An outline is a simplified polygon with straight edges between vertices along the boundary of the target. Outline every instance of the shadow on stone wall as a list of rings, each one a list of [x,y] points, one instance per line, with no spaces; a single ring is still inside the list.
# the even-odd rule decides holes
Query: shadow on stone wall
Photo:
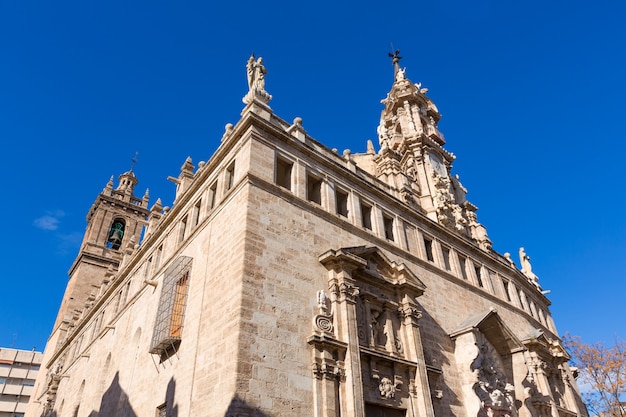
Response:
[[[425,360],[426,364],[434,367],[440,369],[451,366],[450,362],[444,353],[454,354],[454,345],[448,334],[436,321],[428,312],[425,308],[421,307],[422,317],[420,320],[421,334],[424,348]],[[449,386],[444,372],[444,374],[434,376],[434,380],[429,379],[431,393],[431,397],[435,416],[449,416],[453,415],[452,406],[461,407],[461,402],[454,389]],[[441,399],[434,395],[436,391],[440,391]]]
[[[121,417],[138,417],[133,409],[128,396],[119,384],[119,371],[115,376],[108,389],[103,395],[99,410],[90,412],[89,417],[108,417],[112,416]],[[167,417],[178,417],[178,406],[175,402],[175,392],[176,382],[172,377],[168,383],[165,397],[166,413]],[[155,409],[161,404],[155,404]]]
[[[100,404],[99,409],[91,412],[88,417],[138,417],[133,409],[128,396],[119,383],[119,372],[117,372],[108,388],[103,395]],[[178,406],[175,402],[175,394],[176,382],[172,377],[167,386],[165,398],[166,412],[168,417],[178,417]],[[58,417],[57,411],[54,410],[49,413],[44,413],[39,417]],[[264,414],[241,414],[247,416],[261,416]],[[161,404],[155,404],[155,409]],[[77,408],[72,417],[78,412]],[[233,414],[235,416],[240,414]]]
[[[137,415],[130,404],[128,396],[119,384],[119,372],[116,372],[114,378],[102,397],[99,410],[93,411],[89,414],[89,417],[95,417],[99,416],[106,417],[110,416],[129,417],[137,417]]]
[[[270,417],[270,416],[262,412],[257,408],[249,405],[243,400],[236,395],[235,395],[231,401],[227,410],[224,417]]]

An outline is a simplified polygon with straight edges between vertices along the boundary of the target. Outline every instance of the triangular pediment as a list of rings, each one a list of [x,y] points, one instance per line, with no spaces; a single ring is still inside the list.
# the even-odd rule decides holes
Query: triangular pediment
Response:
[[[548,355],[554,358],[564,358],[568,361],[570,357],[569,355],[558,339],[553,339],[549,337],[540,329],[536,329],[523,339],[522,342],[529,350],[543,353],[544,356]]]
[[[426,287],[422,281],[407,267],[402,263],[398,263],[389,259],[379,248],[367,246],[357,246],[328,251],[320,256],[320,260],[325,266],[329,267],[332,265],[336,266],[340,263],[349,264],[354,273],[370,277],[374,279],[383,280],[392,285],[411,288],[418,296],[422,294]]]
[[[505,324],[495,309],[491,308],[490,309],[470,317],[459,324],[455,330],[450,333],[450,337],[453,339],[457,338],[459,335],[478,330],[485,336],[496,349],[500,355],[506,355],[524,349],[524,345]]]

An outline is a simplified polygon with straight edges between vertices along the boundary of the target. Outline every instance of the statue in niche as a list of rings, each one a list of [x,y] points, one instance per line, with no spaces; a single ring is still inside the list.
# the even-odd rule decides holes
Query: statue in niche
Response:
[[[384,315],[381,311],[375,310],[371,310],[370,333],[370,346],[385,346],[387,341],[387,336],[385,327],[385,319]]]
[[[378,319],[380,315],[380,311],[373,310],[371,311],[370,332],[370,337],[371,345],[374,346],[377,344],[381,331],[381,327]]]
[[[385,398],[386,399],[391,399],[395,397],[395,394],[396,388],[391,379],[385,376],[381,378],[379,385],[379,390],[381,397]]]

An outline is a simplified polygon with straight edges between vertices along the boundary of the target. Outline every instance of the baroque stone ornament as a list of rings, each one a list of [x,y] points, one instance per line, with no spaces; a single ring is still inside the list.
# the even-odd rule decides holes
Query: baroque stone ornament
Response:
[[[454,203],[454,197],[450,190],[450,180],[447,176],[443,176],[436,172],[433,172],[434,183],[436,190],[434,202],[437,212],[437,218],[440,223],[449,228],[463,233],[466,229],[467,221],[463,215],[463,211],[459,205]]]
[[[328,297],[324,291],[321,290],[317,292],[317,302],[318,314],[315,315],[313,321],[314,329],[316,332],[320,332],[332,335],[334,330],[333,323],[333,315],[331,309],[328,305],[329,301]]]
[[[514,387],[508,382],[503,369],[499,355],[495,349],[488,340],[481,335],[477,341],[479,352],[472,365],[472,370],[475,376],[474,391],[481,401],[482,407],[477,417],[511,417],[515,416],[514,400],[513,396],[514,392]]]
[[[380,380],[378,387],[381,397],[387,399],[391,399],[395,397],[396,388],[390,378],[383,376]]]

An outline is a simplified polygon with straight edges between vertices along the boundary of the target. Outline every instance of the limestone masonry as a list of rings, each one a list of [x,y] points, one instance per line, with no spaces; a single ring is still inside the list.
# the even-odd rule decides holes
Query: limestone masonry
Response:
[[[29,417],[157,416],[472,417],[587,417],[575,379],[552,319],[547,298],[523,248],[519,249],[521,271],[509,255],[494,252],[485,227],[477,221],[477,207],[466,199],[466,190],[450,172],[455,156],[444,148],[445,140],[437,125],[441,115],[422,87],[408,79],[397,52],[392,57],[394,79],[381,113],[377,146],[368,141],[366,153],[338,155],[308,135],[299,117],[290,124],[273,114],[265,86],[267,72],[262,59],[251,56],[247,64],[249,90],[238,124],[227,125],[220,145],[209,161],[195,165],[188,157],[176,179],[176,198],[170,209],[157,200],[150,208],[148,195],[138,198],[133,193],[138,181],[132,169],[109,182],[89,210],[85,237],[73,266],[27,413]]]

